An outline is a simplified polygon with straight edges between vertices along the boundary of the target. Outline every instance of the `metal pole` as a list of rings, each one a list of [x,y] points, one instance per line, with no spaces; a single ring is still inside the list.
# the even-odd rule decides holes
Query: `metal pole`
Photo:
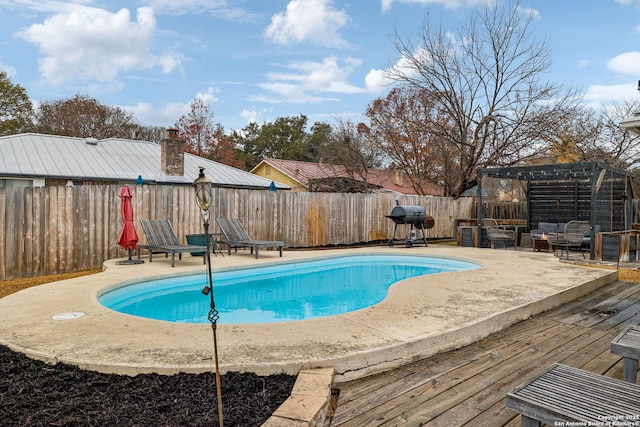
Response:
[[[215,307],[215,303],[214,296],[212,276],[211,260],[209,250],[210,243],[209,226],[208,222],[204,222],[205,237],[206,245],[207,245],[206,258],[208,278],[210,299],[210,311],[208,317],[212,327],[214,354],[216,381],[216,385],[218,405],[218,410],[219,426],[224,427],[223,416],[223,410],[221,384],[217,344],[217,322],[219,315]]]

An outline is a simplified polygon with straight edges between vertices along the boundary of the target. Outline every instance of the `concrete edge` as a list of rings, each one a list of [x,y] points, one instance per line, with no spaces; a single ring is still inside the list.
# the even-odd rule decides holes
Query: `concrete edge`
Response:
[[[336,403],[332,397],[331,387],[334,374],[334,368],[305,369],[299,372],[290,396],[272,415],[261,427],[319,427],[326,426]]]
[[[486,337],[516,323],[574,300],[590,293],[606,285],[618,280],[618,271],[613,271],[610,273],[546,297],[540,300],[512,308],[489,316],[466,326],[436,335],[414,340],[401,345],[397,345],[393,348],[379,348],[365,354],[351,355],[349,359],[334,359],[329,361],[335,368],[334,383],[340,383],[371,375],[395,368],[444,352],[463,347]],[[353,358],[366,359],[366,366],[362,367],[362,363],[354,364]]]

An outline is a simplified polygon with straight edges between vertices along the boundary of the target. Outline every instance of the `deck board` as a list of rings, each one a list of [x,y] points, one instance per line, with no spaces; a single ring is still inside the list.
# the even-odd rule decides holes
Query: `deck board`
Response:
[[[610,354],[610,343],[625,326],[640,319],[640,283],[617,281],[575,301],[516,324],[463,348],[441,354],[380,374],[336,385],[341,390],[336,412],[331,427],[371,426],[520,426],[520,415],[507,409],[505,403],[506,393],[539,375],[553,363],[558,362],[622,380],[622,357]]]

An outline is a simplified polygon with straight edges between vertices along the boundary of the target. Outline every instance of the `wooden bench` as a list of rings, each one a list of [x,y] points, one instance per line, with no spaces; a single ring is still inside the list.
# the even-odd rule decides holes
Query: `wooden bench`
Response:
[[[522,427],[539,427],[543,422],[552,426],[583,425],[601,426],[610,425],[640,425],[640,386],[575,368],[560,364],[553,364],[549,369],[532,381],[519,387],[506,395],[506,407],[522,415]]]
[[[612,341],[611,346],[611,353],[622,356],[623,358],[623,369],[624,381],[630,382],[635,384],[637,380],[638,362],[640,358],[640,326],[634,325],[629,326]]]

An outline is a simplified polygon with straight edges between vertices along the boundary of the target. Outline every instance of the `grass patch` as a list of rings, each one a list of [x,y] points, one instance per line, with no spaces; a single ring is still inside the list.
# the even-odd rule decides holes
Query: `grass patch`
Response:
[[[35,286],[56,281],[68,279],[102,272],[102,268],[97,268],[78,272],[41,276],[0,281],[0,298],[1,298],[21,290]]]

